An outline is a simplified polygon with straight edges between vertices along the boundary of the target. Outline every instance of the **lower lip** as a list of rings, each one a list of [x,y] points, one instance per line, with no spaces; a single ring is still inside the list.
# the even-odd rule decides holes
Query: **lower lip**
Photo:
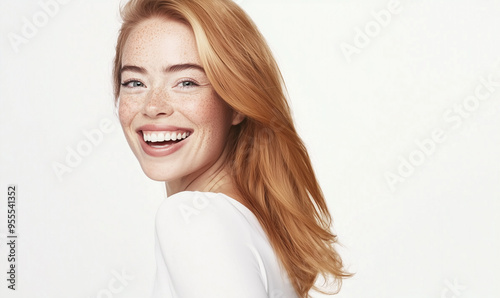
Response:
[[[141,132],[139,132],[139,137],[142,149],[148,155],[154,157],[163,157],[172,154],[178,150],[184,145],[188,138],[184,139],[183,141],[159,148],[156,148],[149,145],[144,141],[143,136]]]

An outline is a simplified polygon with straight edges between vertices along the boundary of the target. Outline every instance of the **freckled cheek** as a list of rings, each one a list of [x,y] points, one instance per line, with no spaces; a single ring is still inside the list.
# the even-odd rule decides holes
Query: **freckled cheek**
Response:
[[[120,99],[120,103],[118,111],[119,115],[120,122],[123,128],[127,128],[131,123],[136,114],[138,113],[140,108],[138,104],[134,104],[132,100],[131,100],[126,97],[124,97]]]
[[[206,122],[210,122],[214,123],[223,122],[226,117],[228,112],[228,108],[224,101],[216,96],[215,93],[211,93],[210,95],[205,97],[202,101],[199,101],[197,109],[198,109],[198,113],[200,120]]]
[[[230,125],[229,115],[230,111],[226,105],[221,103],[217,101],[210,101],[210,102],[200,107],[198,114],[197,112],[199,122],[204,127],[207,134],[212,136],[212,138],[219,138],[225,136],[225,135],[229,129]]]

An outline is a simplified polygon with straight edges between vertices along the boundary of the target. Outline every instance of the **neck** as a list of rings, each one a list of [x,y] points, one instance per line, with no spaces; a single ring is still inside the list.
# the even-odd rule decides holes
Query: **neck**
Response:
[[[208,166],[197,173],[174,181],[169,181],[165,182],[167,194],[169,196],[182,191],[220,192],[229,196],[236,195],[234,182],[230,175],[225,161],[227,156],[227,155],[224,151],[213,164]]]

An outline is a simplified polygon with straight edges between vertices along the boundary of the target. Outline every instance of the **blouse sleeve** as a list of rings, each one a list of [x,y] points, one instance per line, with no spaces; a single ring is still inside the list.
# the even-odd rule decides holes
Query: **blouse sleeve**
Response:
[[[268,297],[266,290],[266,283],[261,273],[258,254],[252,244],[250,231],[247,222],[242,214],[226,199],[209,197],[206,193],[186,192],[174,195],[166,199],[159,208],[156,217],[156,230],[162,254],[175,292],[178,297],[201,298],[219,298],[223,297],[252,298]]]

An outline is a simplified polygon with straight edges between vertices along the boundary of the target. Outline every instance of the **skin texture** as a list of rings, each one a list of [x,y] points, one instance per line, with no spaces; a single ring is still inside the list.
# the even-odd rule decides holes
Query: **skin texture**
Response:
[[[221,192],[239,199],[225,166],[227,137],[231,126],[239,124],[244,118],[241,114],[234,112],[215,92],[203,70],[193,68],[175,71],[166,71],[171,65],[188,64],[201,65],[193,31],[189,26],[174,20],[158,18],[152,18],[139,23],[133,30],[124,47],[122,66],[137,66],[143,70],[126,70],[122,72],[119,109],[119,117],[126,139],[146,175],[154,180],[165,181],[168,196],[184,190]],[[136,131],[145,124],[177,126],[192,132],[181,148],[169,155],[161,157],[152,157],[145,153],[140,144],[142,135]]]

